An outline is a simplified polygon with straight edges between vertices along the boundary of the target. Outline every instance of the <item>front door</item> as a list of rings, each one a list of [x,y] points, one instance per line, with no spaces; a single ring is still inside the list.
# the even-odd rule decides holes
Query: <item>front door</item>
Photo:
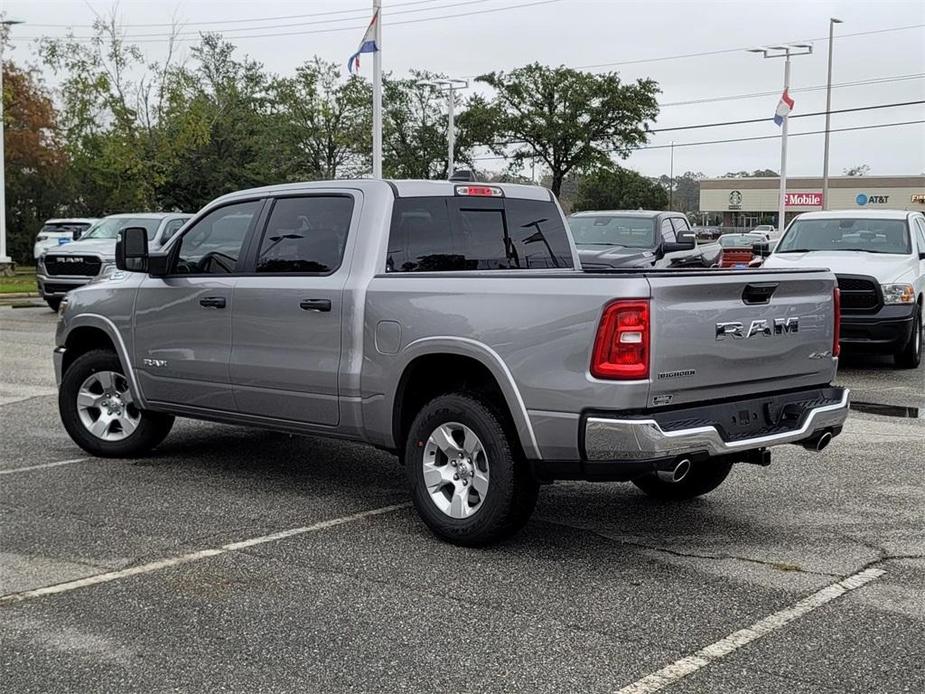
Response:
[[[262,204],[261,199],[222,206],[208,213],[182,234],[168,276],[145,278],[139,290],[135,309],[134,338],[134,364],[142,391],[147,400],[215,410],[235,410],[235,404],[231,388],[228,369],[232,340],[231,334],[235,284],[238,280],[239,263],[249,230],[254,227]]]
[[[344,256],[355,208],[353,194],[331,192],[306,196],[282,197],[273,200],[259,244],[254,242],[247,275],[238,279],[234,293],[233,338],[230,373],[238,409],[243,413],[283,420],[330,426],[340,423],[338,377],[341,358],[341,328],[344,312],[343,289],[349,272]]]

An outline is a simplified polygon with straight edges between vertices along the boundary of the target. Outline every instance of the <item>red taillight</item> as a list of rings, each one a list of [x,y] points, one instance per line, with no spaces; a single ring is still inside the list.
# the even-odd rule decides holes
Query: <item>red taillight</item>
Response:
[[[503,192],[501,188],[495,186],[473,185],[456,186],[456,195],[465,196],[501,197],[503,197]]]
[[[648,300],[619,300],[606,306],[599,325],[592,355],[591,372],[594,377],[605,379],[628,380],[646,379],[649,374],[650,309]]]
[[[841,314],[840,289],[836,287],[833,291],[834,323],[834,333],[832,355],[837,358],[840,354],[840,328]]]

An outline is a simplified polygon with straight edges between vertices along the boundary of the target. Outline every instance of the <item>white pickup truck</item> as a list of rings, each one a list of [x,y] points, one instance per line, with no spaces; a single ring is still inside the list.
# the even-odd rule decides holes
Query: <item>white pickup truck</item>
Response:
[[[835,272],[841,294],[841,320],[840,341],[842,346],[892,354],[898,367],[915,369],[921,362],[923,338],[923,306],[925,302],[925,215],[919,212],[895,210],[862,211],[842,210],[802,214],[792,222],[773,253],[763,264],[763,269],[788,269],[826,267]]]

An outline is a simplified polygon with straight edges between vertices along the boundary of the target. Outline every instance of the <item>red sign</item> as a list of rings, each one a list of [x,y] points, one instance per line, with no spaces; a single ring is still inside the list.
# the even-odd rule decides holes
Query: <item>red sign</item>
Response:
[[[789,192],[785,194],[785,207],[821,207],[823,202],[823,196],[821,192]]]

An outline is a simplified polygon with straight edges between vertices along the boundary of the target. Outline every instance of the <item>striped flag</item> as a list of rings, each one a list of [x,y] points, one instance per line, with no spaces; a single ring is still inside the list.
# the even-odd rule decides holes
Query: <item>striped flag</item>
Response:
[[[372,53],[380,51],[376,41],[376,27],[379,17],[379,10],[377,9],[373,16],[371,21],[361,42],[358,51],[349,58],[348,63],[348,71],[352,73],[360,68],[360,54],[365,53]]]
[[[792,110],[795,102],[789,94],[789,90],[785,89],[777,106],[773,121],[780,127],[783,123],[785,118]]]

